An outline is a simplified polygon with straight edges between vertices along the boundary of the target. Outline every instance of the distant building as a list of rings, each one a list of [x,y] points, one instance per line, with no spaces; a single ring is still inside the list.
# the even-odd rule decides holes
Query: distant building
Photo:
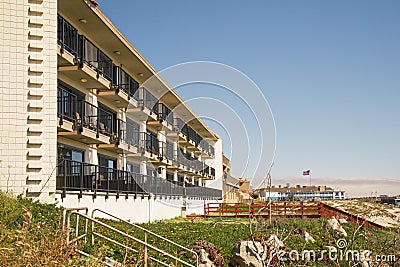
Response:
[[[291,188],[289,184],[285,188],[280,185],[278,187],[272,186],[269,193],[269,188],[263,188],[257,189],[255,193],[259,195],[260,199],[265,200],[271,199],[276,201],[279,200],[322,200],[341,199],[345,199],[345,191],[339,190],[335,190],[332,188],[325,186],[303,186],[297,185]]]
[[[247,200],[251,200],[253,198],[250,196],[251,188],[250,181],[243,179],[238,179],[230,175],[230,159],[223,153],[223,174],[224,172],[223,179],[223,202],[232,202],[236,203],[239,202],[243,202]]]

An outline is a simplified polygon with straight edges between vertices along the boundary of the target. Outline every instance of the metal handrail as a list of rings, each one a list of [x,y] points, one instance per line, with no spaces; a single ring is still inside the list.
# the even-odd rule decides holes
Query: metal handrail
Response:
[[[196,262],[198,266],[199,262],[199,258],[197,252],[194,251],[173,241],[166,238],[138,225],[136,225],[136,224],[123,219],[116,216],[103,210],[97,208],[92,210],[92,218],[94,218],[94,213],[97,211],[120,221],[128,224],[133,227],[143,231],[144,232],[149,234],[158,238],[182,249],[188,252],[193,254],[196,258]]]
[[[85,214],[80,213],[77,211],[73,211],[67,215],[66,220],[66,225],[67,229],[71,229],[71,215],[76,215],[77,216],[75,228],[75,233],[76,237],[70,241],[70,233],[68,233],[67,238],[67,245],[74,243],[76,244],[79,240],[83,239],[87,241],[86,239],[88,234],[87,225],[89,220],[92,224],[92,229],[93,239],[95,235],[102,238],[115,244],[123,247],[132,251],[135,251],[135,249],[122,244],[103,235],[94,231],[94,223],[104,227],[113,232],[122,235],[122,236],[138,243],[145,247],[145,255],[144,259],[145,263],[145,266],[148,266],[147,260],[147,249],[149,248],[155,251],[176,261],[181,263],[186,266],[195,267],[199,265],[197,253],[195,254],[197,260],[195,266],[183,260],[148,243],[147,242],[147,236],[145,232],[145,242],[105,223],[91,217]],[[79,236],[79,217],[85,218],[85,232]],[[166,266],[171,266],[153,257],[149,256],[150,259],[159,263]],[[70,210],[77,210],[82,208],[76,209],[67,209]],[[80,253],[82,251],[76,250]],[[86,209],[85,207],[81,209]],[[113,216],[112,214],[108,216]]]

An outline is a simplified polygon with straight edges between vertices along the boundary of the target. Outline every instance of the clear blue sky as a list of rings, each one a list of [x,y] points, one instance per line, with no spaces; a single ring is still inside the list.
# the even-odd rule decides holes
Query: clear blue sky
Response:
[[[109,1],[99,0],[99,7],[158,71],[172,65],[193,60],[207,60],[224,63],[240,70],[250,77],[261,89],[270,103],[275,118],[277,130],[277,148],[273,176],[282,178],[289,177],[300,177],[302,169],[311,169],[314,177],[351,178],[400,178],[400,1],[343,1],[237,1]],[[192,97],[190,91],[182,93],[185,98]]]

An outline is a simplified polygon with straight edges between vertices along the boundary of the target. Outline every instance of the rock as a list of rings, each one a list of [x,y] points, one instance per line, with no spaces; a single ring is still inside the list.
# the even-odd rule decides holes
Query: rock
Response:
[[[199,267],[213,267],[217,266],[209,259],[209,254],[202,248],[200,252],[199,259],[200,262]]]
[[[340,218],[339,221],[340,224],[345,224],[349,222],[344,218]]]
[[[277,255],[281,247],[284,247],[284,243],[280,240],[278,236],[273,234],[268,237],[269,238],[261,243],[258,241],[242,241],[236,244],[232,251],[232,256],[229,265],[231,267],[262,267],[270,263],[278,260]]]
[[[256,241],[255,242],[251,241],[242,241],[237,243],[232,250],[232,256],[229,263],[229,267],[263,267],[264,265],[261,258],[260,254],[264,252],[264,249],[260,242]]]
[[[332,229],[334,230],[342,236],[347,237],[347,233],[340,224],[338,220],[334,217],[333,217],[327,221],[327,225],[328,229]]]
[[[315,241],[315,240],[309,233],[305,231],[304,233],[304,237],[307,242],[310,242],[314,243]]]
[[[365,250],[360,253],[360,257],[359,261],[360,261],[362,267],[367,267],[371,266],[369,264],[370,257],[369,257],[371,253],[369,250]]]
[[[266,242],[266,244],[269,248],[271,250],[276,250],[276,251],[280,248],[284,246],[284,243],[274,234],[270,235],[270,236]]]
[[[224,266],[224,259],[218,248],[213,244],[204,240],[197,240],[194,245],[189,245],[188,248],[196,252],[199,256],[199,260],[200,262],[199,267],[220,267]],[[181,251],[182,254],[186,253],[186,251]]]

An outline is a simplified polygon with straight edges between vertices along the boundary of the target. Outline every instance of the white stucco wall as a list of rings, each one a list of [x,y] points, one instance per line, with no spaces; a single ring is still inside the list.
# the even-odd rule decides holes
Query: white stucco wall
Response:
[[[214,158],[210,159],[207,159],[206,162],[211,167],[215,168],[215,178],[214,180],[210,180],[206,182],[206,186],[208,187],[217,189],[222,190],[223,180],[223,166],[222,161],[223,163],[222,146],[222,139],[219,139],[214,145],[215,153]]]
[[[178,199],[172,199],[163,197],[161,200],[158,195],[156,199],[153,197],[150,199],[146,196],[143,200],[140,195],[135,199],[133,195],[129,195],[127,200],[124,195],[120,195],[118,199],[115,194],[110,194],[107,200],[105,196],[106,195],[98,193],[94,200],[92,194],[83,194],[81,199],[79,199],[77,194],[67,194],[64,199],[61,198],[61,194],[56,193],[56,200],[58,205],[66,208],[87,207],[90,214],[93,209],[99,208],[123,219],[138,223],[148,222],[152,222],[156,220],[168,219],[181,216],[181,211],[183,200],[182,196]],[[205,201],[201,200],[187,199],[187,203],[186,214],[204,214],[204,203],[215,203],[215,200],[209,200]]]

